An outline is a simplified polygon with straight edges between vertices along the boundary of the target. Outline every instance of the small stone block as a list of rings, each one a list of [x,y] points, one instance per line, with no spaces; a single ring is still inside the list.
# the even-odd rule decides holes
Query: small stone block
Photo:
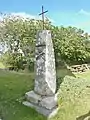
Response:
[[[26,106],[33,108],[39,113],[49,118],[50,118],[56,115],[59,109],[60,108],[56,107],[50,110],[37,105],[29,102],[28,101],[24,101],[23,104]]]
[[[30,102],[37,104],[38,104],[39,101],[41,101],[41,96],[37,94],[33,91],[29,91],[31,92],[27,92],[25,95],[26,99]]]
[[[41,100],[40,104],[43,108],[44,107],[48,109],[53,109],[56,105],[57,107],[57,103],[55,99],[55,96],[51,96],[53,97],[46,97]]]

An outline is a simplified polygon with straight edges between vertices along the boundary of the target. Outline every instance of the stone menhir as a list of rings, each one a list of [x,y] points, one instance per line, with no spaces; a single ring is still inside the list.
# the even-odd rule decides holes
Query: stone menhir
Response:
[[[54,52],[53,45],[51,37],[51,32],[48,30],[41,30],[43,31],[39,31],[37,34],[36,46],[35,53],[35,79],[34,90],[26,93],[25,95],[27,100],[28,101],[23,102],[23,104],[28,106],[33,107],[40,113],[44,115],[49,117],[53,115],[57,112],[58,108],[57,107],[57,98],[55,92],[56,94],[56,76],[55,63]]]
[[[44,31],[38,32],[37,38],[38,38],[36,42],[36,58],[35,69],[36,73],[35,71],[36,75],[35,84],[34,91],[39,94],[42,95],[51,96],[49,95],[54,95],[56,90],[56,75],[55,66],[54,51],[52,41],[51,39],[51,35],[50,31],[42,30]]]

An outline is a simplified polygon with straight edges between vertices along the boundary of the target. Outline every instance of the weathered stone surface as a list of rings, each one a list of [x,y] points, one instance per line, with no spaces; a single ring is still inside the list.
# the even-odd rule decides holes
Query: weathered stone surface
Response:
[[[50,118],[56,115],[59,109],[58,107],[57,109],[57,107],[50,110],[45,108],[32,103],[26,101],[22,103],[25,104],[23,105],[34,108],[35,110],[41,114],[42,114],[47,117]]]
[[[48,30],[42,30],[44,31],[39,31],[37,35],[36,46],[36,54],[35,59],[36,57],[35,68],[36,77],[35,80],[35,84],[34,91],[41,95],[47,95],[45,96],[53,95],[55,94],[56,88],[56,76],[55,65],[54,52],[51,36],[51,32]]]
[[[25,105],[33,108],[34,108],[40,113],[48,117],[54,116],[57,112],[58,111],[57,102],[57,94],[55,94],[56,90],[56,76],[55,63],[54,52],[51,36],[51,32],[48,30],[41,30],[43,31],[39,31],[37,35],[36,45],[35,56],[35,78],[34,91],[27,92],[25,96],[26,96],[27,101],[22,103]]]
[[[26,99],[30,102],[37,104],[39,103],[40,100],[41,102],[41,96],[37,94],[33,91],[29,91],[31,92],[27,92],[25,95]]]
[[[70,71],[71,70],[73,72],[84,72],[88,70],[89,70],[89,68],[88,64],[82,64],[80,65],[75,65],[68,67]]]
[[[57,105],[57,101],[55,100],[55,96],[51,96],[53,97],[46,97],[41,100],[40,104],[43,108],[44,107],[48,109],[52,109]]]

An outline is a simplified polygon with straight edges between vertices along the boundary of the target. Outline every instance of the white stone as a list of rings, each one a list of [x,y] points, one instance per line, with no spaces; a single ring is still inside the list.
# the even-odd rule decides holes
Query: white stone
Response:
[[[42,30],[44,31],[39,31],[37,35],[36,46],[36,52],[35,56],[36,60],[35,63],[35,73],[36,75],[35,80],[35,84],[34,91],[38,93],[39,94],[49,96],[50,94],[50,96],[55,94],[56,90],[56,76],[55,63],[54,52],[53,45],[51,37],[51,32],[48,30]]]
[[[59,109],[59,108],[56,107],[56,108],[50,110],[43,107],[39,106],[35,104],[30,103],[30,102],[25,101],[22,103],[26,106],[33,108],[38,112],[41,114],[42,114],[47,117],[50,118],[56,115]]]
[[[31,92],[27,92],[25,95],[26,99],[30,102],[37,104],[39,103],[40,100],[41,102],[41,96],[37,94],[33,91],[29,91]]]
[[[46,97],[41,100],[40,104],[43,108],[44,107],[48,109],[53,109],[56,105],[57,107],[57,101],[55,100],[55,96],[51,96],[53,97]]]
[[[22,103],[25,105],[33,108],[34,108],[40,113],[48,117],[49,119],[52,115],[53,116],[57,113],[58,109],[57,102],[57,95],[59,94],[55,94],[56,92],[56,78],[55,61],[53,45],[51,37],[51,32],[48,30],[41,30],[43,31],[39,31],[37,35],[36,45],[35,56],[35,78],[34,91],[27,92],[25,96],[26,96],[26,100],[28,101]]]

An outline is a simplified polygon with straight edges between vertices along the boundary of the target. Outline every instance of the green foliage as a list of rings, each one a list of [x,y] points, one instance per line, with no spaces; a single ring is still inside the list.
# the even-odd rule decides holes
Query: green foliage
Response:
[[[0,69],[4,69],[5,67],[1,61],[0,64]]]
[[[3,60],[3,62],[4,60],[6,65],[9,65],[13,68],[10,68],[16,70],[20,69],[24,69],[27,68],[31,70],[31,68],[33,68],[34,59],[35,43],[37,30],[41,29],[42,23],[42,21],[41,20],[27,19],[26,20],[19,17],[15,17],[10,15],[11,16],[8,16],[4,17],[3,22],[3,24],[1,20],[1,23],[4,25],[0,26],[0,38],[1,42],[2,42],[7,46],[7,50],[8,50],[4,55]],[[48,24],[50,24],[48,20],[46,20],[45,25],[46,29],[50,27],[49,26]]]
[[[54,45],[56,57],[56,59],[59,65],[59,61],[57,60],[63,60],[68,63],[71,64],[79,63],[83,63],[88,56],[90,56],[88,51],[86,49],[86,45],[84,44],[85,38],[86,37],[82,36],[84,33],[83,31],[74,27],[69,27],[65,28],[63,27],[57,28],[59,27],[54,27],[54,31],[53,32],[54,36],[53,40],[54,38]]]
[[[7,46],[7,53],[4,54],[4,58],[6,54],[7,59],[4,59],[5,63],[11,66],[15,69],[26,69],[24,68],[30,69],[35,67],[33,67],[34,63],[34,58],[35,44],[37,31],[42,29],[42,22],[41,20],[27,19],[26,20],[19,17],[18,18],[10,15],[11,16],[8,16],[4,17],[3,22],[0,22],[4,25],[0,26],[0,38],[1,42]],[[60,27],[55,26],[51,25],[51,24],[48,19],[45,22],[45,29],[50,29],[52,33],[52,37],[54,45],[55,52],[56,64],[58,66],[62,64],[65,62],[69,64],[78,64],[86,62],[90,62],[89,60],[90,56],[90,49],[89,38],[90,36],[82,30],[75,27],[70,27],[70,26],[66,28],[62,26]]]

